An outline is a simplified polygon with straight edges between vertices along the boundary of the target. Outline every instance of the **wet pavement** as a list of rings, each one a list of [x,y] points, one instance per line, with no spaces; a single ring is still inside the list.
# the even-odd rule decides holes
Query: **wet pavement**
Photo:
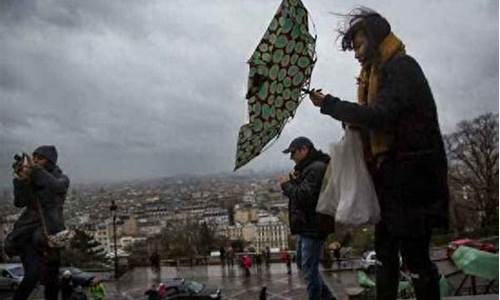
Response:
[[[267,286],[268,300],[292,300],[307,299],[305,282],[297,271],[296,267],[292,265],[292,274],[288,275],[285,264],[279,263],[274,263],[267,267],[263,265],[259,268],[254,266],[249,277],[245,276],[243,269],[238,266],[222,268],[220,265],[187,267],[162,267],[160,274],[153,272],[150,268],[144,267],[136,268],[126,273],[117,281],[104,282],[106,290],[106,299],[115,300],[146,299],[144,293],[152,284],[175,278],[183,278],[197,281],[211,287],[221,288],[223,299],[241,300],[246,299],[259,299],[259,294],[262,287]],[[41,285],[33,294],[30,299],[43,299],[43,288]],[[12,292],[2,291],[0,295],[0,299],[8,299],[12,298]]]
[[[126,299],[139,299],[143,296],[144,292],[152,283],[174,278],[184,278],[197,281],[210,287],[221,288],[224,299],[258,299],[261,288],[266,286],[268,293],[268,299],[306,299],[305,284],[294,265],[291,275],[286,274],[286,266],[283,264],[272,264],[268,267],[263,265],[259,268],[255,267],[251,268],[251,274],[248,278],[244,274],[243,269],[237,266],[232,267],[210,266],[182,267],[162,267],[160,275],[152,272],[150,268],[137,268],[123,276],[116,284],[116,291]]]
[[[292,274],[288,276],[285,264],[279,263],[274,263],[267,267],[263,265],[259,267],[254,266],[249,277],[245,276],[243,269],[236,265],[232,267],[216,265],[188,267],[171,267],[163,266],[160,273],[153,272],[149,267],[136,268],[126,273],[117,281],[111,281],[105,282],[107,293],[106,299],[115,300],[146,299],[143,292],[154,283],[163,282],[169,279],[178,278],[183,278],[197,281],[213,288],[221,288],[223,295],[223,299],[233,299],[237,300],[248,299],[259,299],[259,294],[262,287],[267,286],[268,299],[287,299],[291,300],[300,299],[307,299],[305,282],[293,263],[292,268]],[[357,270],[360,266],[359,259],[346,261],[339,267],[336,261],[329,270],[322,270],[321,274],[337,299],[345,299],[348,289],[360,287],[357,281]],[[433,259],[443,275],[453,274],[457,270],[451,261],[447,260],[443,252],[439,251],[433,251]],[[449,282],[456,287],[460,285],[463,275],[458,274],[448,278]],[[34,293],[31,299],[43,299],[43,286]],[[0,299],[11,299],[12,292],[0,292]],[[107,274],[101,274],[99,278],[105,279]],[[496,281],[496,289],[492,292],[498,292],[498,281]]]
[[[162,266],[160,275],[147,267],[136,268],[126,273],[117,281],[104,282],[107,300],[117,300],[146,299],[144,293],[152,284],[175,278],[183,278],[197,281],[211,287],[220,288],[224,299],[244,300],[249,299],[259,299],[259,292],[266,285],[268,293],[267,300],[297,300],[307,299],[305,283],[293,264],[292,269],[292,274],[288,276],[285,263],[274,263],[267,267],[263,265],[259,268],[254,266],[251,270],[251,276],[245,277],[244,270],[237,266],[223,268],[219,265],[187,267],[170,267]],[[30,299],[43,299],[43,286],[35,291]],[[12,292],[0,292],[0,299],[11,299]]]

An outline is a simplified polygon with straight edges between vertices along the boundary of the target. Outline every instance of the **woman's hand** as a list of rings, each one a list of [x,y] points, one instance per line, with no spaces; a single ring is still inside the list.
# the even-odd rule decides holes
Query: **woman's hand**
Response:
[[[324,101],[325,96],[321,91],[321,89],[316,90],[314,89],[310,92],[309,96],[314,106],[321,107]]]

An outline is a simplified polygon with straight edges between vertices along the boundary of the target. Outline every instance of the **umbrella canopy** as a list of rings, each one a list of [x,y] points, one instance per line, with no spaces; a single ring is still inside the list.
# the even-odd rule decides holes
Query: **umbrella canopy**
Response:
[[[300,0],[283,0],[263,37],[248,62],[250,68],[247,93],[249,118],[249,122],[241,127],[239,132],[236,157],[235,170],[239,168],[261,153],[266,145],[281,133],[286,122],[293,117],[298,106],[305,95],[303,89],[308,87],[316,58],[315,53],[315,38],[309,33],[308,14],[306,9]]]

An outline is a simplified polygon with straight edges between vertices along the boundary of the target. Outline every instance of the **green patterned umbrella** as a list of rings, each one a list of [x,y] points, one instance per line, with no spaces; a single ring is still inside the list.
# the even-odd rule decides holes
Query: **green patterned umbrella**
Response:
[[[262,39],[248,62],[250,68],[247,94],[249,118],[249,123],[242,126],[239,131],[236,159],[235,170],[239,168],[261,153],[266,145],[280,134],[287,121],[293,117],[299,104],[305,95],[304,89],[309,87],[310,79],[316,58],[315,53],[315,38],[309,33],[308,14],[306,9],[300,0],[283,0],[279,8]]]

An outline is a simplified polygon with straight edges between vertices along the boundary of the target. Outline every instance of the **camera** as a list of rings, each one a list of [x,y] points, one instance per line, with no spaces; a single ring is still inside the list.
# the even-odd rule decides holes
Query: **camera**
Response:
[[[27,160],[28,156],[26,153],[18,153],[14,155],[14,162],[12,165],[12,167],[13,169],[16,174],[20,172],[23,166]]]

